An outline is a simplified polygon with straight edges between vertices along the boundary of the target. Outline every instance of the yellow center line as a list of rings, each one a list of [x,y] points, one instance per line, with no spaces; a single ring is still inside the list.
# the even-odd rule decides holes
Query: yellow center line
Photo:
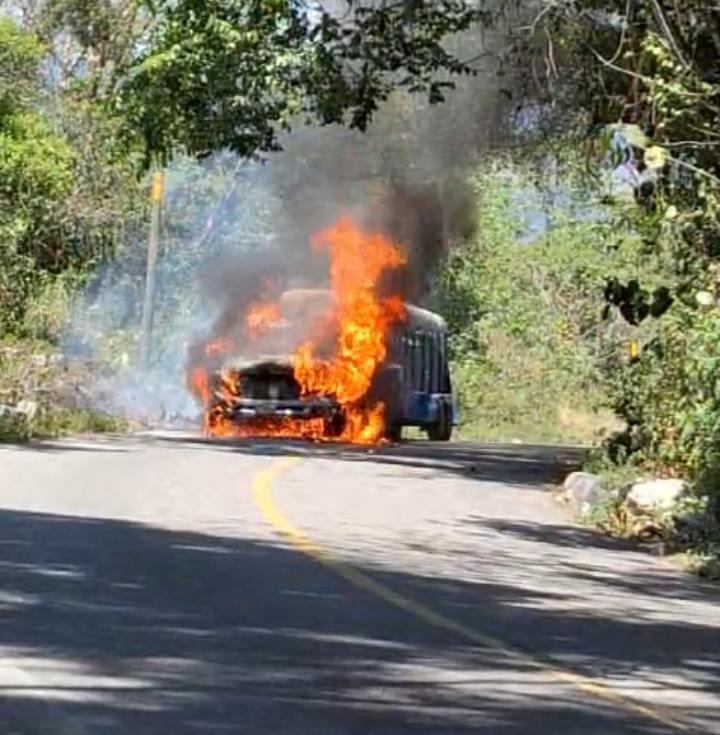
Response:
[[[273,498],[272,489],[273,481],[282,473],[298,462],[299,458],[280,460],[254,476],[252,484],[253,501],[267,523],[300,552],[332,571],[355,587],[360,589],[434,627],[453,633],[470,642],[496,652],[522,665],[540,671],[563,683],[568,684],[583,692],[633,714],[641,716],[679,732],[696,734],[697,730],[692,725],[678,720],[676,716],[660,708],[643,704],[620,693],[603,683],[566,668],[561,664],[544,660],[515,648],[501,640],[450,618],[445,615],[382,584],[350,564],[335,557],[327,550],[319,546],[306,534],[300,530],[280,511]]]

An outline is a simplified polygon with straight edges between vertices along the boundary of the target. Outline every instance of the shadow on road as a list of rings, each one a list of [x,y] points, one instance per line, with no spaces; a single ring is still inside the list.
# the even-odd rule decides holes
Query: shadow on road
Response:
[[[34,452],[54,454],[85,452],[90,453],[125,453],[131,451],[128,447],[122,445],[123,439],[127,439],[127,435],[117,436],[93,436],[91,440],[84,442],[79,441],[47,440],[37,439],[27,442],[18,443],[0,440],[0,450],[9,449],[15,452]]]
[[[638,542],[616,538],[605,535],[592,528],[587,528],[577,525],[563,524],[534,523],[512,520],[483,518],[479,516],[469,518],[464,521],[468,526],[480,528],[488,528],[510,536],[560,547],[581,549],[594,548],[613,550],[625,549],[634,550],[638,548]]]
[[[91,735],[210,735],[217,733],[239,735],[398,735],[416,733],[425,735],[571,733],[606,735],[668,732],[659,726],[561,687],[548,676],[420,622],[358,590],[292,550],[259,541],[170,531],[130,522],[4,511],[0,513],[0,642],[6,661],[0,660],[0,718],[3,733],[55,735],[63,731],[56,706],[69,718],[79,718]],[[542,600],[513,584],[479,584],[369,568],[363,570],[386,585],[443,608],[454,617],[529,649],[535,640],[542,655],[572,655],[579,666],[594,671],[629,673],[650,665],[662,673],[681,666],[700,668],[707,691],[719,690],[718,629],[685,623],[667,624],[627,618],[603,618],[575,611],[550,612]],[[25,671],[21,684],[3,685],[14,656]]]
[[[414,441],[368,447],[353,445],[302,441],[263,439],[215,439],[181,433],[168,433],[160,435],[140,435],[143,444],[158,444],[183,450],[198,449],[255,456],[282,457],[308,457],[349,462],[369,462],[394,466],[421,469],[429,473],[454,474],[479,480],[526,486],[543,486],[560,481],[568,471],[580,465],[585,452],[582,448],[550,446],[483,444],[465,442],[435,443],[424,441]],[[13,450],[46,453],[100,452],[118,453],[131,451],[138,438],[132,435],[104,435],[83,441],[35,441],[22,445],[12,445]]]
[[[527,486],[543,486],[559,481],[570,469],[579,465],[584,454],[583,449],[548,446],[483,444],[461,442],[441,443],[414,441],[368,447],[352,445],[281,440],[224,440],[195,437],[167,435],[148,440],[180,448],[200,447],[210,450],[262,456],[297,456],[353,462],[365,462],[420,469],[439,474],[456,474],[480,480]]]

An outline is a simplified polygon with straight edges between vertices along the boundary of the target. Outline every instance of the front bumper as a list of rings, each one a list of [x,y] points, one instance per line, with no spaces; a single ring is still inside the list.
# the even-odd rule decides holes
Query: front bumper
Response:
[[[277,419],[288,418],[300,420],[323,419],[331,419],[341,414],[340,406],[336,402],[329,399],[299,400],[239,399],[235,403],[223,407],[225,414],[234,421],[261,419]]]

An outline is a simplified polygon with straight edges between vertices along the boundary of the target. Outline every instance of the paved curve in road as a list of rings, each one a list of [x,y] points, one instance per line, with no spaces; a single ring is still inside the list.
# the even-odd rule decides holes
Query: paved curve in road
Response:
[[[377,451],[266,442],[212,443],[177,434],[42,443],[27,447],[0,446],[0,735],[319,735],[608,734],[720,733],[720,592],[687,578],[664,562],[573,525],[553,503],[548,488],[557,470],[555,453],[548,449],[415,443]]]

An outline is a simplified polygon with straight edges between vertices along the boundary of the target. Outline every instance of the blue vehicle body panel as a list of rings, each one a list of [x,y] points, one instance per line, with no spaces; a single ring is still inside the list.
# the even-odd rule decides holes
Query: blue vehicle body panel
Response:
[[[440,410],[443,405],[449,405],[452,419],[453,426],[457,426],[458,414],[454,399],[448,393],[422,393],[414,390],[406,399],[405,404],[405,416],[408,421],[412,423],[423,424],[430,424],[438,420]]]
[[[395,385],[401,394],[395,424],[402,426],[416,426],[436,431],[440,426],[458,426],[458,413],[450,376],[447,325],[439,315],[424,309],[407,305],[408,318],[397,330],[391,342],[391,360],[394,370],[398,371]]]
[[[406,400],[404,413],[405,419],[408,423],[421,425],[434,423],[438,420],[442,406],[446,405],[450,406],[452,426],[457,426],[459,418],[456,403],[452,396],[447,394],[433,394],[414,391],[409,394]]]
[[[434,420],[437,415],[438,409],[438,404],[437,400],[433,400],[433,396],[427,393],[413,391],[406,397],[405,408],[405,418],[408,422],[421,424],[430,423]]]

